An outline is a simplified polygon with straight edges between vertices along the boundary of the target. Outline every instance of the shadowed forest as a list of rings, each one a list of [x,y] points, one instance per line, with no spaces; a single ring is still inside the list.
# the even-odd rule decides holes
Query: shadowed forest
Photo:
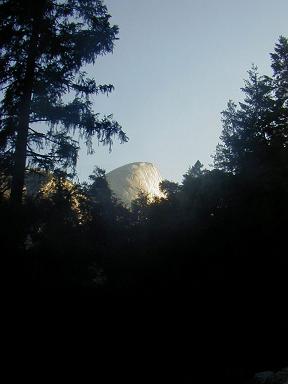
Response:
[[[128,139],[120,124],[111,116],[102,117],[93,110],[92,95],[112,92],[113,85],[99,85],[84,72],[83,67],[102,55],[112,52],[119,28],[111,25],[109,13],[101,1],[25,1],[7,0],[0,3],[0,74],[1,96],[0,147],[0,206],[2,263],[9,261],[4,274],[8,277],[7,292],[26,293],[43,299],[61,294],[85,298],[94,303],[119,299],[139,300],[175,304],[184,317],[176,323],[179,329],[190,326],[189,311],[200,330],[213,315],[214,330],[204,330],[216,341],[226,343],[226,352],[217,358],[203,357],[203,361],[214,369],[221,359],[222,367],[218,374],[223,382],[282,384],[285,380],[275,376],[252,378],[259,371],[278,371],[288,363],[278,343],[285,338],[287,302],[288,132],[288,38],[280,36],[271,55],[272,75],[260,74],[254,65],[248,72],[242,89],[243,101],[229,101],[222,115],[223,130],[213,157],[213,168],[205,169],[200,160],[184,171],[181,185],[165,179],[160,185],[165,197],[152,200],[142,192],[128,209],[113,195],[105,178],[105,171],[97,167],[85,183],[77,184],[76,165],[80,137],[92,152],[92,138],[96,137],[101,144],[112,147],[115,139],[125,143]],[[239,328],[246,331],[244,338],[230,329],[234,317],[242,318]],[[233,345],[245,346],[242,360],[236,359]]]

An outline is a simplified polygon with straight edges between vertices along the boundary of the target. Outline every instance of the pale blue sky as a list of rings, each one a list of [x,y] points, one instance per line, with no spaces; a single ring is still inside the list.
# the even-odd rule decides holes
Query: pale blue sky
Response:
[[[107,147],[98,146],[95,140],[95,154],[87,156],[84,143],[81,150],[77,169],[81,181],[85,180],[96,165],[109,171],[124,164],[137,161],[145,161],[154,163],[164,178],[180,182],[189,165],[193,165],[198,159],[207,166],[212,163],[211,156],[214,152],[221,132],[221,112],[226,106],[228,99],[239,101],[242,97],[240,88],[252,63],[258,65],[260,73],[271,74],[269,53],[273,51],[275,43],[280,35],[288,36],[288,0],[109,0],[105,2],[112,17],[112,22],[120,27],[119,40],[116,44],[114,53],[100,58],[93,67],[88,68],[89,75],[95,77],[98,83],[113,83],[116,90],[108,97],[100,95],[95,98],[95,111],[107,114],[113,113],[114,117],[123,127],[130,139],[128,143],[121,145],[116,140],[110,153]]]

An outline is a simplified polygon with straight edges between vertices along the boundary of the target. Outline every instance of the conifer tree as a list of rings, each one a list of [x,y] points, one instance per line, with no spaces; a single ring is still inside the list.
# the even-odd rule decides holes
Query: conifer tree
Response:
[[[242,90],[245,96],[244,101],[239,103],[238,105],[230,100],[226,110],[222,112],[223,129],[221,137],[222,142],[218,145],[214,159],[216,168],[235,173],[250,173],[254,175],[265,172],[272,167],[277,168],[287,165],[288,155],[287,149],[288,139],[288,39],[281,36],[275,47],[275,51],[271,54],[273,74],[272,77],[264,76],[260,76],[255,65],[248,73],[249,76]]]
[[[76,165],[79,141],[73,134],[77,133],[84,139],[90,153],[92,152],[92,137],[96,136],[99,142],[110,147],[113,143],[113,138],[118,137],[122,143],[128,140],[120,125],[110,115],[102,117],[93,111],[91,96],[100,93],[109,94],[113,89],[113,85],[98,85],[95,80],[88,77],[83,68],[86,64],[94,64],[97,57],[112,52],[119,28],[110,24],[110,17],[106,7],[101,0],[2,0],[0,4],[0,84],[2,92],[0,128],[0,146],[1,164],[4,173],[12,173],[11,201],[19,205],[22,200],[25,172],[25,168],[32,165],[51,171],[57,166],[65,170],[72,169]]]

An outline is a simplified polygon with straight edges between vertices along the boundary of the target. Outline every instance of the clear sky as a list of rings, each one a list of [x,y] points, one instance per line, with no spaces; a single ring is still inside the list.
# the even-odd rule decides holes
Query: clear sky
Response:
[[[98,146],[95,140],[95,153],[88,156],[83,143],[78,164],[78,173],[81,181],[86,180],[96,164],[108,172],[117,167],[131,162],[142,161],[152,162],[157,166],[163,178],[181,182],[182,176],[198,159],[206,166],[212,163],[211,156],[214,152],[221,132],[221,111],[226,108],[227,100],[232,99],[237,102],[242,98],[240,89],[252,63],[257,65],[260,73],[271,74],[269,53],[273,51],[275,43],[280,35],[288,36],[288,0],[104,0],[112,17],[111,21],[120,27],[119,39],[116,43],[114,53],[99,58],[95,65],[88,68],[89,75],[95,77],[98,83],[112,83],[116,90],[108,97],[100,95],[95,98],[95,111],[107,114],[113,113],[115,119],[120,123],[130,139],[129,142],[121,145],[116,140],[110,154],[108,147]]]

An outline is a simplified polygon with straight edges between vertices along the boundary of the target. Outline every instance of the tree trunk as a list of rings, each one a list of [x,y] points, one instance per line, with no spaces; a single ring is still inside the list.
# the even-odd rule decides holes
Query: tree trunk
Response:
[[[23,196],[23,191],[25,179],[25,171],[27,154],[28,134],[29,129],[30,109],[33,89],[33,85],[35,73],[40,28],[44,8],[45,0],[44,0],[39,8],[31,12],[34,14],[30,44],[27,55],[27,59],[24,80],[23,78],[23,83],[21,103],[19,110],[17,133],[14,157],[14,161],[12,177],[11,193],[10,200],[13,206],[17,206],[21,205]]]
[[[29,127],[30,104],[32,92],[28,90],[27,94],[23,98],[22,105],[20,109],[21,116],[19,116],[19,123],[16,141],[12,179],[11,191],[11,195],[10,199],[12,204],[17,206],[21,204],[22,200],[24,184],[25,176],[25,172],[27,152],[28,131]]]

